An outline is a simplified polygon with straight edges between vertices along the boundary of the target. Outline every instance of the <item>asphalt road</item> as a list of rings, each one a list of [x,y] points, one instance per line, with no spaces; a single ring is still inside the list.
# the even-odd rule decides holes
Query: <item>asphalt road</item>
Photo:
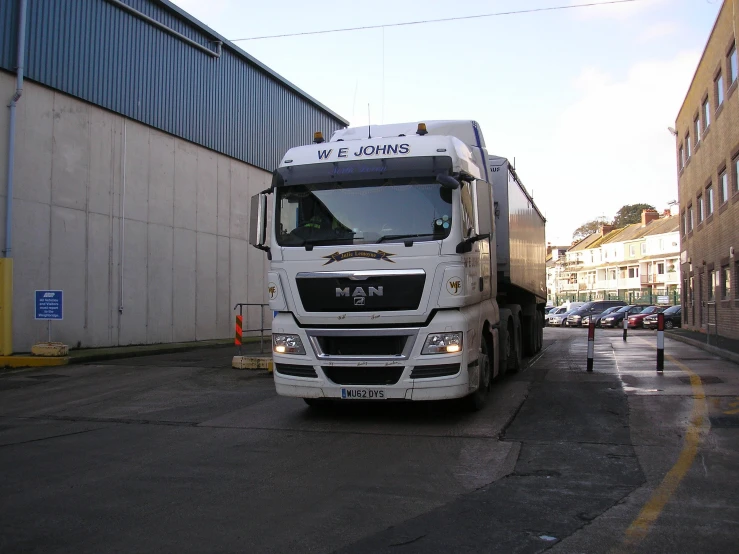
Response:
[[[598,333],[594,374],[585,373],[585,329],[546,329],[544,352],[519,373],[496,382],[485,411],[468,414],[455,403],[342,405],[318,414],[297,400],[276,397],[269,375],[230,369],[231,347],[62,368],[6,373],[0,379],[0,549],[5,552],[473,552],[735,552],[739,526],[739,367],[702,351],[668,340],[665,375],[654,371],[654,332],[631,332],[625,345],[618,330]]]

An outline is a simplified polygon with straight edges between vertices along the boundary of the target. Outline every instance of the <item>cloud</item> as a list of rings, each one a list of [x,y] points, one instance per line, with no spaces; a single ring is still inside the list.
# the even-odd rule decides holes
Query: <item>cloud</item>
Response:
[[[541,186],[537,191],[537,204],[546,206],[549,221],[548,240],[569,241],[572,231],[581,224],[603,214],[611,218],[622,205],[643,202],[652,204],[660,210],[666,207],[667,202],[677,198],[677,183],[675,165],[675,139],[667,130],[674,122],[689,85],[700,55],[699,51],[683,52],[671,59],[646,61],[633,65],[623,79],[618,79],[597,67],[585,68],[573,83],[573,90],[577,97],[563,112],[556,130],[551,138],[551,160],[540,160],[549,171],[534,177],[534,182],[547,183],[546,191]]]

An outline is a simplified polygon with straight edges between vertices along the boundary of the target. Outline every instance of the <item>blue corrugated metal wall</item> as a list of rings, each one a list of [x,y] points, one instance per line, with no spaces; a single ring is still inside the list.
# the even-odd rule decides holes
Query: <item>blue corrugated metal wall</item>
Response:
[[[28,19],[25,73],[27,78],[96,104],[167,132],[270,171],[276,167],[282,154],[290,147],[310,142],[313,131],[322,130],[326,136],[347,124],[340,117],[269,72],[228,44],[224,44],[221,58],[212,57],[164,31],[104,0],[28,0]],[[151,0],[123,0],[126,4],[215,52],[213,41],[224,39],[181,14],[169,3]],[[0,0],[0,67],[14,72],[16,66],[17,0]]]

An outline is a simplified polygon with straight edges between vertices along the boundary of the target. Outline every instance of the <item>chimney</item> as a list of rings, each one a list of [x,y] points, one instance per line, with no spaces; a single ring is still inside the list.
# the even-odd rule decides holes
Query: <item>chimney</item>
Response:
[[[603,224],[602,226],[601,224],[599,231],[601,236],[604,236],[612,231],[614,227],[613,226],[612,224]]]
[[[659,214],[656,210],[650,209],[646,209],[642,211],[641,218],[642,227],[646,226],[653,221],[659,219]]]

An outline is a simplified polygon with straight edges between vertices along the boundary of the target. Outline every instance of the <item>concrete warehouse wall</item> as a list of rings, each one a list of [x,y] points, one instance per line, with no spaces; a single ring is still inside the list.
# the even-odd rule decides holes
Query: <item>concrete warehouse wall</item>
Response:
[[[64,292],[64,321],[52,323],[52,339],[82,347],[187,341],[230,337],[233,333],[233,305],[237,302],[265,302],[266,256],[248,245],[249,196],[270,186],[270,173],[185,141],[51,89],[26,80],[17,118],[12,256],[14,260],[13,350],[28,351],[33,343],[47,339],[47,322],[34,320],[34,290],[61,288]],[[0,192],[4,195],[7,163],[8,109],[0,109]],[[14,91],[14,75],[0,71],[0,98],[9,99]],[[0,199],[0,243],[5,243],[5,196]],[[244,327],[259,327],[259,308],[248,311]]]

